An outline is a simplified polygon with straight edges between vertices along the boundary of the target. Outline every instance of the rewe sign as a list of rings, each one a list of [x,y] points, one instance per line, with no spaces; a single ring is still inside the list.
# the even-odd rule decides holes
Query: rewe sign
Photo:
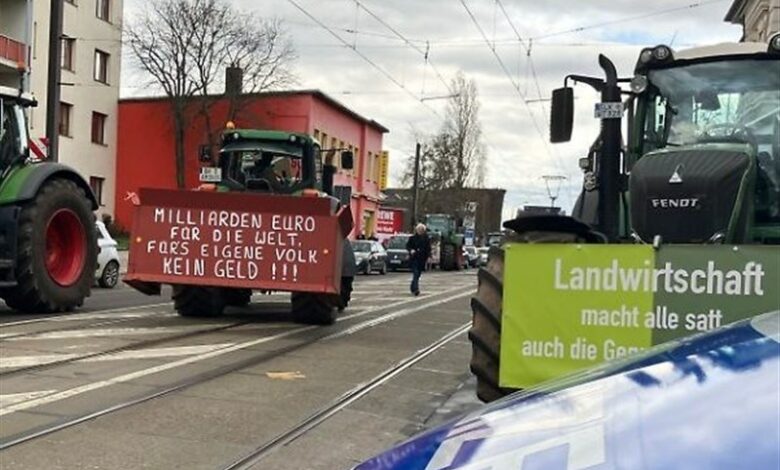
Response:
[[[384,208],[380,208],[377,214],[375,236],[381,241],[390,238],[392,235],[403,232],[403,227],[404,211],[400,209]]]

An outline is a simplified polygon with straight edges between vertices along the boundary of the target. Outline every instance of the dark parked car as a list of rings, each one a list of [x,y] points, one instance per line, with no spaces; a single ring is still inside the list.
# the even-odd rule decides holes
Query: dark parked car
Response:
[[[366,274],[370,274],[375,271],[383,274],[387,274],[387,253],[383,247],[378,241],[364,240],[356,240],[351,242],[355,257],[357,271]]]
[[[398,234],[389,239],[387,246],[387,251],[388,263],[390,270],[395,271],[399,269],[410,269],[409,260],[409,254],[406,248],[406,243],[411,235],[407,234]]]

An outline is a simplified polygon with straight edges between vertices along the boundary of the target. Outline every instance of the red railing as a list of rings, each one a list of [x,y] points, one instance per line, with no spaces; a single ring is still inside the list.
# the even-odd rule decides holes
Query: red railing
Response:
[[[16,63],[21,67],[25,67],[26,65],[27,46],[23,43],[12,39],[2,35],[0,35],[0,57]]]

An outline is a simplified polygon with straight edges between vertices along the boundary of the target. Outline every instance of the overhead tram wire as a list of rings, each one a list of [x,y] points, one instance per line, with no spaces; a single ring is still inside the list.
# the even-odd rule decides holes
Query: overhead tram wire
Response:
[[[491,51],[515,90],[518,94],[531,120],[536,131],[543,143],[546,152],[550,158],[554,160],[560,171],[564,171],[559,155],[551,150],[547,137],[541,128],[524,94],[501,58],[496,51],[495,47],[491,43],[473,13],[464,0],[459,0],[483,38],[486,44]]]
[[[440,119],[444,119],[435,109],[423,101],[410,90],[406,86],[360,51],[325,24],[311,14],[294,0],[287,0],[289,2],[311,20],[315,22],[343,44],[354,52],[366,62],[373,67],[393,83],[404,91],[416,101],[424,106]]]
[[[540,100],[543,98],[536,70],[532,56],[532,39],[525,41],[506,10],[502,0],[495,0],[506,20],[510,26],[522,48],[525,50],[529,68],[535,85],[537,96]],[[558,163],[559,170],[567,174],[567,178],[571,180],[571,174],[565,171],[560,162],[560,157],[556,151],[552,150]],[[543,101],[539,101],[543,116],[549,116]],[[572,195],[572,189],[570,185],[566,185],[567,192],[571,198]]]
[[[415,44],[367,7],[359,0],[353,0],[356,4],[378,22],[390,31],[397,37],[406,43],[410,47],[422,55],[425,59],[427,64],[430,65],[437,77],[444,85],[450,94],[454,93],[448,82],[429,59],[430,45],[427,41],[425,50]]]
[[[722,3],[728,0],[708,0],[704,1],[700,1],[677,7],[665,9],[613,20],[574,28],[567,30],[544,34],[530,39],[537,40],[544,39],[561,35],[576,33],[584,31],[627,22],[635,21],[652,17],[680,11],[698,8],[704,6],[717,3]]]

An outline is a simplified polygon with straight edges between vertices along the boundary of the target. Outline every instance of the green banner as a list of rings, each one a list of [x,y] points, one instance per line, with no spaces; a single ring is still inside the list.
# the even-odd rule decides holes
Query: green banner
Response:
[[[667,246],[657,250],[644,245],[511,244],[506,247],[505,280],[500,359],[500,384],[506,387],[525,388],[576,370],[628,355],[662,342],[708,330],[762,313],[780,309],[780,247],[707,245]]]

